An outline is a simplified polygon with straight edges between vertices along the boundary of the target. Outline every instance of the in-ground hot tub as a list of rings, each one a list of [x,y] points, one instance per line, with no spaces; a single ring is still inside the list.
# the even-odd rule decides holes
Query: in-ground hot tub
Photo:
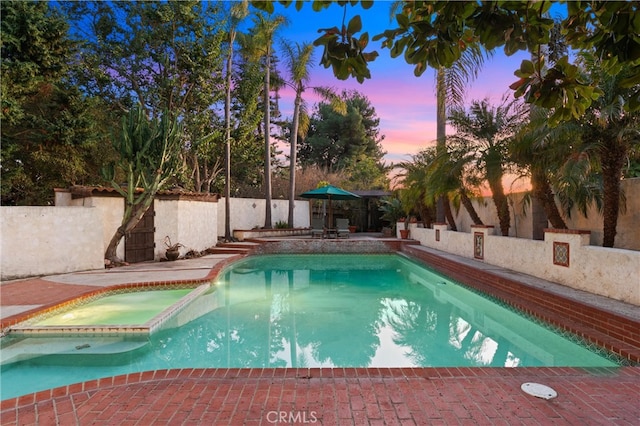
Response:
[[[96,294],[89,297],[82,297],[60,307],[43,313],[11,327],[9,331],[9,335],[62,335],[85,334],[115,335],[128,334],[149,334],[160,328],[180,312],[186,312],[191,319],[196,318],[204,313],[201,309],[184,310],[185,306],[190,305],[211,288],[209,283],[201,285],[166,285],[160,286],[128,287]],[[182,323],[190,320],[182,318]]]

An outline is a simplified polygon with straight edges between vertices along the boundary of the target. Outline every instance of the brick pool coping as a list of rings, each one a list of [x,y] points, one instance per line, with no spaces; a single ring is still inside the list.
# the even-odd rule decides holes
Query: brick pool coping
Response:
[[[519,310],[535,317],[547,323],[572,333],[617,355],[633,364],[640,364],[640,321],[618,313],[605,310],[577,298],[556,293],[549,288],[536,287],[522,282],[523,273],[513,277],[490,270],[484,270],[467,263],[460,262],[453,258],[439,255],[436,250],[414,245],[405,245],[401,251],[423,262],[430,267],[469,287],[496,298]],[[584,292],[564,287],[564,291],[576,295]],[[606,298],[588,294],[591,300]],[[545,281],[546,286],[560,286]]]
[[[387,424],[398,425],[453,424],[552,424],[588,425],[637,424],[640,413],[637,397],[640,392],[640,367],[628,367],[589,369],[540,367],[536,368],[376,368],[197,369],[162,370],[111,377],[63,387],[13,399],[2,401],[0,415],[3,425],[34,424],[117,424],[251,425],[283,423],[339,425]],[[519,387],[526,382],[541,383],[554,389],[559,395],[551,400],[538,399],[523,392]]]

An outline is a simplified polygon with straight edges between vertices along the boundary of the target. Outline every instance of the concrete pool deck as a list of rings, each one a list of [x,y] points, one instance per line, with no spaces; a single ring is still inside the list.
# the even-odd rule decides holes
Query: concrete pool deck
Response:
[[[337,425],[394,424],[413,425],[436,424],[622,424],[640,424],[640,366],[600,369],[560,368],[434,368],[384,369],[380,368],[288,369],[189,369],[145,372],[91,381],[6,400],[1,402],[0,421],[3,425],[34,424],[172,424],[215,424],[246,425],[298,423]],[[216,268],[235,255],[219,254],[196,259],[139,264],[102,271],[90,271],[6,282],[0,286],[0,314],[3,324],[46,306],[102,288],[126,284],[204,279]],[[546,400],[527,395],[519,387],[526,382],[536,382],[552,387],[558,392],[558,398]]]

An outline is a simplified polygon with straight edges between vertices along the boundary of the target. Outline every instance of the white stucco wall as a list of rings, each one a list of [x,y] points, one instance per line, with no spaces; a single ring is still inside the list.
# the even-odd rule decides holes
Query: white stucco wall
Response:
[[[53,274],[104,268],[103,254],[104,238],[100,223],[102,219],[99,210],[95,208],[69,207],[12,207],[2,206],[0,210],[0,272],[3,280],[29,276]]]
[[[547,246],[546,242],[510,237],[506,237],[491,235],[487,235],[484,242],[484,262],[490,264],[536,276],[550,280],[550,275],[546,267],[553,266],[552,257],[548,257]]]
[[[617,230],[614,247],[621,248],[627,248],[635,250],[640,250],[640,178],[626,179],[621,181],[621,187],[626,199],[626,210],[618,215]],[[591,231],[590,244],[594,246],[602,246],[603,235],[602,215],[593,204],[588,210],[586,218],[577,211],[572,212],[571,219],[566,219],[568,227],[572,229],[582,229]]]
[[[546,232],[544,241],[536,241],[526,239],[493,235],[493,230],[486,230],[484,240],[483,262],[516,271],[581,290],[640,306],[640,251],[612,248],[606,248],[589,245],[590,237],[588,233]],[[422,245],[468,258],[474,258],[473,245],[473,232],[456,232],[445,230],[443,225],[434,225],[440,228],[440,241],[435,240],[435,229],[418,228],[416,224],[410,224],[410,237],[419,241]],[[569,243],[569,266],[554,264],[553,242]]]
[[[77,207],[95,207],[101,218],[100,222],[101,224],[104,244],[103,255],[111,239],[114,235],[117,229],[121,224],[124,211],[124,200],[120,197],[84,197],[73,199],[69,191],[57,190],[55,202],[56,207],[74,206]],[[122,239],[118,245],[116,253],[119,258],[124,259],[124,239]]]
[[[640,178],[621,180],[621,188],[626,198],[626,209],[619,214],[617,226],[617,232],[614,247],[635,250],[640,250]],[[511,222],[511,226],[508,236],[528,239],[532,237],[532,217],[530,205],[523,203],[523,193],[508,194]],[[565,221],[569,229],[591,230],[590,244],[594,246],[601,246],[603,238],[603,220],[602,215],[593,204],[588,210],[586,217],[576,210],[572,212],[570,218],[565,217]],[[495,207],[491,196],[471,200],[478,214],[486,225],[495,225],[495,236],[499,233],[499,223]],[[458,212],[453,212],[458,231],[465,232],[470,232],[472,222],[466,210],[461,206]]]
[[[230,209],[230,225],[231,231],[236,230],[248,230],[256,228],[262,228],[265,223],[265,199],[241,198],[231,198]],[[294,227],[301,228],[310,227],[309,200],[295,200],[294,205]],[[272,200],[272,226],[275,226],[277,222],[288,222],[288,200]],[[225,232],[225,198],[221,198],[218,203],[218,235],[224,236]]]
[[[156,215],[155,220],[156,233],[155,238],[156,247],[155,254],[156,261],[164,257],[166,248],[164,244],[165,237],[169,236],[173,244],[180,243],[184,246],[179,249],[182,256],[190,250],[201,251],[216,245],[218,237],[217,231],[218,211],[218,203],[183,200],[157,200],[155,202]]]
[[[440,227],[440,240],[436,242],[436,229],[420,228],[414,224],[410,224],[410,238],[418,240],[422,245],[460,256],[473,258],[473,248],[471,234],[464,232],[457,232],[446,230],[446,227]]]
[[[508,198],[510,213],[510,223],[509,236],[521,238],[531,238],[533,232],[531,218],[530,207],[523,209],[524,193],[507,194]],[[497,217],[497,211],[494,203],[491,197],[485,197],[478,199],[472,199],[472,203],[482,221],[486,225],[494,225],[497,229],[499,224]],[[459,231],[464,232],[469,232],[473,223],[469,215],[464,207],[460,206],[459,210],[453,212],[455,221]],[[499,234],[499,229],[493,231]]]

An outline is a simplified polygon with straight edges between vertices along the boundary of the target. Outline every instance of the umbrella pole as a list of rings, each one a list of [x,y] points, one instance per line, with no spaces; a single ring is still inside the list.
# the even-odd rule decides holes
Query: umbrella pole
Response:
[[[333,218],[332,201],[331,196],[329,196],[329,222],[328,227],[329,229],[333,229]]]
[[[322,200],[322,215],[323,223],[326,227],[327,215],[327,211],[326,200]]]

